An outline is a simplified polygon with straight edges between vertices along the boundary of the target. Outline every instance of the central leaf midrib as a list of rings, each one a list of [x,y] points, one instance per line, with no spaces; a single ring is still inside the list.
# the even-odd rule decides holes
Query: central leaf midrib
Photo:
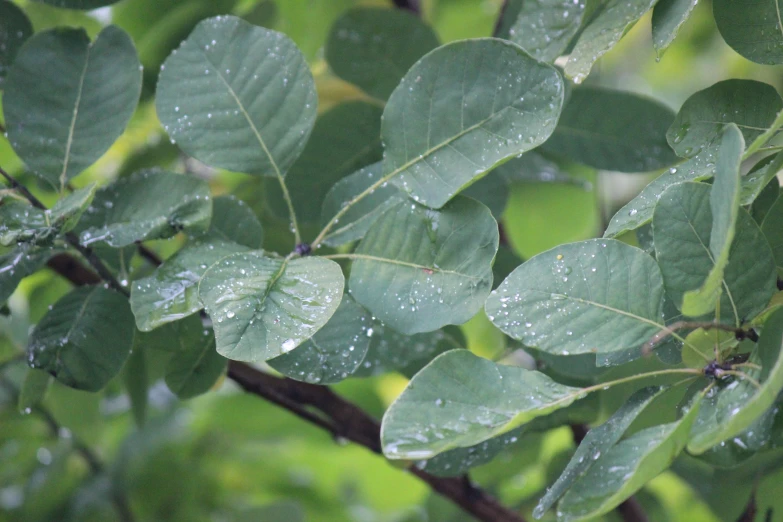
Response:
[[[478,276],[473,276],[463,273],[432,266],[428,266],[404,261],[362,254],[349,254],[339,255],[330,257],[341,257],[349,259],[358,259],[381,262],[385,263],[398,265],[423,270],[429,270],[436,273],[440,273],[449,274],[473,280],[479,280],[482,278]]]
[[[80,74],[75,102],[71,120],[68,130],[68,134],[63,162],[63,168],[59,177],[61,191],[65,188],[67,172],[70,160],[70,156],[77,117],[79,112],[84,82],[89,62],[90,53],[92,46],[88,46],[84,66]]]

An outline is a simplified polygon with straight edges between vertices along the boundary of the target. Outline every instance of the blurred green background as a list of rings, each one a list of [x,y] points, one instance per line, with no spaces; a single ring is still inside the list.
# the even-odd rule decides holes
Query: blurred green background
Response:
[[[469,520],[468,516],[433,494],[413,476],[360,447],[342,443],[279,408],[242,393],[230,382],[221,382],[214,392],[187,402],[177,401],[155,373],[155,352],[149,351],[145,363],[150,372],[147,421],[140,429],[133,420],[131,399],[120,377],[99,395],[79,392],[54,383],[44,404],[50,418],[18,411],[14,395],[25,373],[23,354],[29,329],[55,300],[69,291],[69,284],[48,270],[26,279],[9,302],[10,316],[0,316],[0,521],[117,521],[108,493],[112,484],[126,492],[137,520],[142,521],[428,521]],[[151,101],[158,66],[201,18],[229,12],[290,35],[310,60],[318,86],[320,112],[347,100],[366,99],[364,94],[331,74],[323,59],[323,45],[332,23],[347,9],[357,5],[390,6],[390,2],[347,0],[123,0],[114,6],[87,13],[58,9],[38,3],[19,1],[37,31],[59,25],[83,26],[92,35],[111,22],[131,33],[146,69],[143,100],[124,137],[89,171],[73,181],[75,186],[112,179],[153,164],[208,177],[215,194],[233,192],[248,202],[263,219],[269,246],[287,243],[286,224],[268,207],[263,181],[228,172],[214,172],[182,156],[161,130]],[[731,51],[716,31],[709,1],[703,0],[660,62],[651,45],[649,13],[595,68],[586,83],[651,95],[676,109],[694,92],[726,78],[751,78],[781,87],[781,68],[755,65]],[[634,195],[653,176],[607,173],[565,164],[568,174],[588,182],[580,184],[516,183],[512,187],[502,223],[511,249],[502,252],[497,264],[513,264],[558,244],[598,236],[613,212]],[[697,521],[736,520],[750,487],[736,487],[738,475],[685,462],[656,479],[637,495],[653,521]],[[524,439],[490,463],[473,470],[472,478],[508,505],[530,508],[567,462],[574,445],[568,427]],[[491,35],[501,0],[423,0],[423,15],[444,42]],[[400,374],[344,381],[334,389],[378,418],[407,382]],[[462,327],[471,350],[486,357],[499,358],[506,352],[505,338],[481,314]],[[132,250],[113,252],[110,262],[126,280],[148,271]],[[0,137],[0,166],[35,187],[7,141]],[[759,511],[776,502],[777,475],[759,483]],[[79,444],[86,444],[106,465],[101,473],[93,473],[76,450]],[[152,245],[165,256],[177,249],[177,239]],[[48,204],[55,198],[36,185],[36,192]],[[772,519],[783,520],[783,505]]]

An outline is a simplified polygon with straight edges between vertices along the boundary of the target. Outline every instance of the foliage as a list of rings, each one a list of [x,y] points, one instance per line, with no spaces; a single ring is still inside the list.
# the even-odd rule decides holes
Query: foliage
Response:
[[[445,485],[468,472],[510,508],[476,490],[432,486],[480,520],[520,520],[519,513],[555,521],[634,519],[623,506],[640,505],[653,520],[679,520],[654,500],[661,479],[710,506],[689,520],[736,520],[752,492],[738,487],[730,507],[722,490],[751,481],[759,485],[757,502],[783,517],[779,487],[767,486],[780,471],[783,316],[783,207],[777,175],[782,165],[783,100],[774,86],[757,80],[717,78],[693,87],[678,112],[646,93],[614,89],[601,67],[635,36],[641,18],[651,20],[651,47],[658,59],[679,53],[677,36],[692,17],[710,20],[691,0],[512,0],[492,3],[490,16],[471,11],[478,2],[414,1],[404,11],[382,2],[227,1],[60,0],[0,2],[0,79],[5,137],[0,144],[0,171],[8,184],[0,202],[0,418],[0,504],[10,520],[302,520],[316,512],[322,520],[457,520],[460,516],[435,495],[416,513],[424,494],[389,467],[378,517],[360,515],[363,500],[323,485],[349,458],[308,432],[279,446],[262,474],[249,468],[302,428],[223,383],[232,381],[338,437],[365,445],[431,485]],[[727,45],[752,63],[783,65],[779,0],[713,0],[714,24]],[[24,439],[40,444],[41,428],[22,413],[37,412],[57,440],[35,450],[40,472]],[[287,467],[314,462],[321,470],[309,496],[296,492],[307,482]],[[637,191],[623,196],[599,187],[608,179],[631,180]],[[562,442],[563,427],[588,431],[572,455]],[[250,489],[258,479],[271,490],[232,496],[232,486]],[[228,472],[220,466],[226,454],[236,462]],[[369,463],[356,471],[370,481]]]

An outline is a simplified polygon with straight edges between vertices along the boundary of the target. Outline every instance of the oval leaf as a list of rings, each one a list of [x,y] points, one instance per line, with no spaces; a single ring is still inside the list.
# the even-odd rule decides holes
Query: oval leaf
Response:
[[[462,324],[475,315],[481,307],[492,286],[492,262],[497,251],[499,240],[497,224],[486,207],[470,198],[457,197],[438,212],[410,202],[402,202],[391,208],[375,222],[354,254],[347,255],[353,260],[350,277],[351,295],[377,318],[402,333],[412,334],[436,330],[448,324]]]
[[[6,79],[3,105],[8,137],[15,151],[33,172],[61,191],[68,180],[79,174],[101,157],[123,132],[137,105],[141,87],[141,66],[132,41],[127,34],[117,27],[109,26],[91,43],[83,29],[59,29],[36,33],[20,51]]]
[[[717,27],[727,44],[738,53],[748,59],[757,63],[773,65],[783,63],[783,22],[780,15],[783,10],[783,2],[779,0],[713,0],[713,13]]]
[[[560,246],[536,256],[518,267],[487,299],[486,313],[498,328],[526,345],[556,354],[605,353],[639,348],[663,328],[663,281],[655,261],[641,250],[615,240],[589,240]]]
[[[509,30],[508,39],[519,45],[535,58],[544,62],[552,63],[558,57],[564,53],[572,39],[577,33],[581,25],[586,5],[586,0],[527,0],[522,2],[518,17]]]
[[[675,38],[681,27],[687,20],[698,2],[698,0],[660,0],[655,4],[652,17],[652,30],[653,44],[659,59]]]
[[[384,110],[382,136],[385,149],[384,177],[392,179],[416,200],[430,207],[439,208],[472,181],[508,159],[541,144],[551,135],[562,107],[564,93],[563,80],[555,69],[532,59],[518,46],[498,38],[460,41],[445,45],[428,54],[413,66],[392,94]]]
[[[268,257],[262,250],[227,256],[210,267],[203,276],[199,285],[199,296],[213,322],[218,353],[230,359],[251,362],[261,362],[290,351],[312,336],[325,325],[338,308],[344,288],[344,278],[339,265],[327,259],[311,257],[290,260]]]
[[[211,166],[246,173],[282,177],[302,151],[312,128],[316,114],[317,97],[311,72],[301,53],[290,39],[281,33],[251,25],[234,16],[220,16],[202,21],[182,44],[164,63],[158,82],[156,104],[158,115],[166,130],[186,153]]]
[[[185,337],[181,342],[185,349],[176,352],[166,365],[165,380],[167,387],[179,398],[183,400],[189,399],[205,393],[211,389],[225,371],[228,363],[227,359],[218,354],[215,348],[215,338],[211,329],[205,329],[194,322],[194,327],[188,328],[187,333],[181,331],[180,336]]]
[[[385,413],[382,424],[381,439],[384,454],[390,459],[425,459],[452,448],[471,446],[521,425],[528,421],[569,405],[579,397],[581,389],[558,384],[542,373],[511,366],[500,365],[474,355],[466,350],[452,350],[439,356],[417,374]]]
[[[126,298],[117,292],[98,286],[76,288],[56,303],[39,322],[31,334],[28,349],[28,357],[31,367],[47,371],[63,384],[78,389],[89,391],[99,391],[119,372],[130,353],[134,336],[133,317]]]
[[[210,236],[220,238],[224,240],[246,246],[252,249],[258,248],[262,246],[264,236],[263,227],[251,208],[243,201],[230,195],[213,198],[213,204],[212,217],[208,232]]]

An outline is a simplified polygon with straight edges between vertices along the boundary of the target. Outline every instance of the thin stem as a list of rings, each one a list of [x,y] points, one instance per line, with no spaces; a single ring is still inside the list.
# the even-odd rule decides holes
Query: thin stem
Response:
[[[685,339],[675,333],[679,330],[689,328],[695,329],[702,328],[706,330],[713,329],[728,331],[737,334],[745,333],[744,329],[720,323],[710,322],[686,321],[679,321],[665,327],[662,331],[653,336],[643,347],[643,352],[648,353],[654,349],[654,347],[670,335],[685,343]]]
[[[25,187],[9,174],[0,166],[0,174],[10,183],[11,187],[19,192],[35,207],[42,210],[46,210],[46,206]]]
[[[733,364],[732,367],[735,368],[747,368],[758,371],[762,370],[761,366],[757,364],[748,362],[743,362],[745,363],[741,363]]]
[[[295,244],[297,245],[301,243],[301,237],[292,200],[283,176],[278,172],[277,176],[283,195],[285,201],[287,205],[292,226],[295,238]]]
[[[761,387],[761,384],[755,379],[751,377],[747,374],[743,372],[731,370],[716,370],[716,376],[729,375],[744,379],[751,383],[758,391]]]
[[[743,160],[748,158],[753,154],[761,149],[761,147],[767,143],[780,128],[783,124],[783,111],[780,111],[775,119],[768,129],[756,138],[747,148],[742,157]]]

